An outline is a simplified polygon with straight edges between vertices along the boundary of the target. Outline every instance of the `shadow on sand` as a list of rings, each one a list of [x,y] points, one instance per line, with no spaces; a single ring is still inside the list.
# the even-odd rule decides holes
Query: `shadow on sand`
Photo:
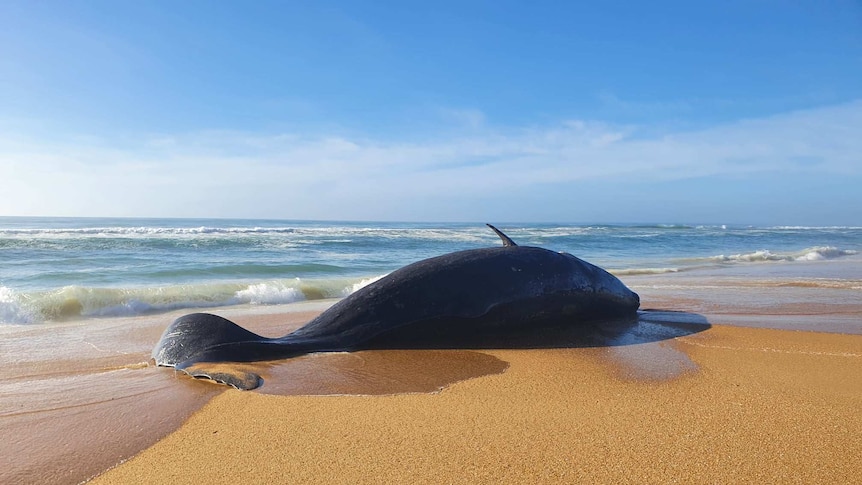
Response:
[[[470,326],[454,320],[449,325],[441,325],[438,321],[432,326],[413,325],[393,330],[362,344],[356,350],[411,349],[541,349],[599,347],[611,347],[658,342],[701,332],[712,327],[704,316],[694,313],[648,309],[639,311],[636,316],[575,323],[563,320],[529,328],[520,327],[478,331],[474,333],[464,333],[464,328]]]
[[[562,322],[529,329],[515,328],[464,334],[462,322],[453,321],[450,325],[415,326],[387,333],[348,352],[333,352],[310,354],[277,361],[249,364],[228,364],[242,367],[241,371],[260,375],[263,384],[257,392],[282,395],[382,395],[386,394],[436,392],[456,382],[478,377],[503,373],[510,363],[481,350],[606,348],[597,355],[624,378],[656,380],[668,379],[698,369],[687,355],[665,342],[709,329],[710,325],[704,316],[691,313],[655,310],[645,310],[630,318],[583,323]]]

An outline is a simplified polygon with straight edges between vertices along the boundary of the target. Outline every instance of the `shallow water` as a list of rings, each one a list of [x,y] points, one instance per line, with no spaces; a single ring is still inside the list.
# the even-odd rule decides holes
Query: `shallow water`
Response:
[[[855,257],[840,261],[812,262],[804,264],[785,264],[779,263],[742,268],[735,268],[725,271],[709,269],[659,277],[647,276],[630,277],[625,279],[629,287],[640,294],[643,308],[672,308],[707,315],[710,323],[753,327],[855,334],[862,334],[862,260]]]
[[[175,429],[220,390],[213,386],[195,385],[147,364],[152,338],[157,338],[161,325],[159,320],[143,320],[139,318],[47,326],[2,328],[0,335],[0,456],[4,456],[4,466],[0,468],[0,483],[78,483],[110,467],[149,446]]]

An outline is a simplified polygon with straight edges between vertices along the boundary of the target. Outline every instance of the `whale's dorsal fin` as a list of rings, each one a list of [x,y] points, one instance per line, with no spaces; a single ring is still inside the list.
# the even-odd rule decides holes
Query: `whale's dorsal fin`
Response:
[[[511,239],[501,231],[494,226],[490,224],[485,224],[490,228],[500,237],[503,243],[504,247],[514,247],[518,245]]]

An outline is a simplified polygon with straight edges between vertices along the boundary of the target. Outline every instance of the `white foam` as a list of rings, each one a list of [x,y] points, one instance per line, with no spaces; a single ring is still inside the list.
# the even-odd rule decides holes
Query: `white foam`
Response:
[[[342,296],[347,296],[370,284],[379,280],[386,276],[386,274],[364,279],[360,281],[344,288],[342,292]]]
[[[53,290],[21,293],[0,285],[0,324],[18,324],[39,323],[91,317],[124,317],[169,311],[186,308],[209,308],[243,304],[264,305],[286,304],[309,300],[344,297],[384,276],[380,276],[358,279],[341,278],[305,280],[295,279],[277,280],[249,283],[229,282],[132,288],[99,288],[76,286],[68,286]]]
[[[12,289],[0,285],[0,324],[22,324],[31,323],[36,320],[31,310],[25,306],[19,297]]]
[[[747,262],[770,261],[785,260],[786,258],[774,254],[768,250],[761,250],[748,253],[742,253],[728,256],[724,255],[717,255],[709,259],[720,262]]]
[[[706,259],[716,262],[756,262],[779,261],[819,261],[858,254],[855,250],[844,250],[829,246],[823,247],[815,247],[803,249],[802,251],[791,253],[775,253],[767,249],[756,251],[749,253],[742,253],[728,256],[724,255],[714,256]]]
[[[273,234],[294,233],[298,230],[288,227],[241,227],[237,228],[225,227],[210,227],[204,226],[188,228],[166,227],[97,227],[75,228],[44,228],[6,229],[0,230],[0,235],[7,236],[44,237],[48,238],[52,237],[101,236],[105,237],[160,236],[169,236],[239,234]]]
[[[793,231],[804,230],[812,230],[816,231],[823,230],[857,230],[862,229],[862,226],[773,226],[766,229],[777,230],[789,230]]]
[[[643,275],[674,273],[681,271],[677,268],[673,267],[663,267],[661,268],[641,268],[619,269],[609,270],[609,273],[620,276]]]
[[[295,287],[289,286],[281,282],[267,282],[250,285],[245,289],[236,292],[236,298],[243,302],[253,304],[262,304],[266,305],[290,303],[305,300],[305,296],[301,290]]]
[[[851,250],[843,250],[833,247],[828,246],[824,247],[819,247],[809,248],[802,251],[802,254],[797,253],[793,259],[797,261],[819,261],[821,260],[838,258],[844,256],[848,256],[857,254],[857,251]]]

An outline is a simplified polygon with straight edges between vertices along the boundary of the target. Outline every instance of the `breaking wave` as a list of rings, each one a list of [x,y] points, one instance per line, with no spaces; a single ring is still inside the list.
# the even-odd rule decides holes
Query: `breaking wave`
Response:
[[[615,269],[607,270],[612,274],[619,276],[648,275],[662,274],[679,272],[680,268],[670,267],[665,268],[642,268],[620,269]]]
[[[208,226],[188,227],[155,227],[141,226],[137,227],[115,226],[71,228],[0,228],[0,237],[21,238],[67,239],[72,238],[149,238],[154,237],[171,238],[198,237],[287,235],[300,240],[305,237],[315,239],[322,238],[326,242],[351,242],[353,237],[376,237],[384,239],[398,239],[407,238],[427,240],[480,242],[490,238],[485,227],[441,228],[340,226],[312,227],[305,225],[298,226],[215,227]]]
[[[844,250],[829,246],[805,248],[799,252],[785,253],[773,252],[769,250],[763,250],[726,256],[727,255],[719,255],[706,258],[706,260],[710,261],[723,263],[728,262],[755,262],[778,261],[820,261],[858,254],[855,250]]]
[[[298,301],[345,297],[385,275],[370,278],[341,278],[310,280],[299,279],[275,280],[252,283],[209,283],[142,288],[97,288],[77,286],[69,286],[50,291],[17,292],[7,287],[0,286],[0,324],[21,324],[51,322],[97,317],[115,317],[144,315],[188,308],[209,308],[244,304],[259,305],[272,305],[293,303]]]

